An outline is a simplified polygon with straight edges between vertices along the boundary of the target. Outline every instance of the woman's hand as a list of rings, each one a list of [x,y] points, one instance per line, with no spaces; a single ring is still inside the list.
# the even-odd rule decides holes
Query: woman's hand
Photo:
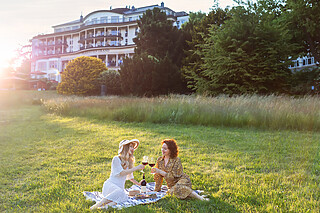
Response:
[[[167,173],[164,171],[160,169],[156,168],[152,168],[151,171],[151,172],[155,174],[156,173],[160,174],[162,176],[166,176]]]
[[[139,170],[143,170],[145,167],[145,165],[141,164],[135,167],[137,168],[135,169]]]
[[[157,168],[151,168],[151,173],[160,173],[160,170]]]

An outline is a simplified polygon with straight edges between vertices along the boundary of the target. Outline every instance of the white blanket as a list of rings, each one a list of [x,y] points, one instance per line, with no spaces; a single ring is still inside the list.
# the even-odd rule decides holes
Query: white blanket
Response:
[[[163,185],[161,189],[161,191],[156,193],[157,197],[156,198],[138,199],[134,199],[136,198],[132,196],[128,196],[129,198],[127,201],[120,203],[111,207],[115,208],[120,209],[129,207],[141,204],[146,204],[155,202],[161,199],[165,196],[168,189],[167,186]],[[101,201],[102,199],[102,193],[100,192],[95,192],[97,191],[92,192],[84,191],[83,193],[87,200],[88,199],[97,202]],[[152,182],[151,183],[147,183],[147,191],[153,191],[156,183]],[[129,194],[129,191],[134,190],[140,190],[140,186],[136,185],[134,185],[128,189],[125,189],[127,194]],[[108,207],[107,205],[103,208],[107,207],[106,208]]]

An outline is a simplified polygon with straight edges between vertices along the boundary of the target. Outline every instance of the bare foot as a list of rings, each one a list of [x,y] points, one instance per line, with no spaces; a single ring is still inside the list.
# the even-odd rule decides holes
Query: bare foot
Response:
[[[90,210],[92,210],[100,208],[107,204],[110,205],[108,204],[113,203],[115,202],[111,202],[111,201],[104,198],[99,202],[98,202],[94,205],[90,207]]]
[[[94,205],[90,207],[90,210],[93,210],[98,208],[99,207],[99,203],[98,203],[94,204]]]

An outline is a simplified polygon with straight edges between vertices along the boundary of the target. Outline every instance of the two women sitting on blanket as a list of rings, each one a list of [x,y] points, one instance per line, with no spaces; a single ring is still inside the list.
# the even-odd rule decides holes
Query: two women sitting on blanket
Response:
[[[139,140],[135,139],[131,140],[122,140],[119,145],[118,156],[115,156],[112,161],[110,177],[104,183],[102,191],[103,199],[91,207],[90,209],[95,209],[106,205],[111,206],[129,200],[124,188],[126,180],[129,180],[135,184],[140,185],[133,177],[133,172],[135,171],[144,169],[146,165],[139,165],[134,168],[134,155],[133,157],[134,150],[139,146]],[[155,168],[152,168],[151,172],[155,173],[154,177],[156,184],[155,191],[160,191],[161,189],[163,178],[165,178],[169,189],[168,193],[173,194],[179,198],[184,199],[190,197],[202,200],[208,200],[203,196],[201,196],[191,189],[192,184],[189,176],[183,173],[183,169],[180,158],[178,157],[178,147],[175,140],[172,139],[162,140],[162,157],[158,158]]]

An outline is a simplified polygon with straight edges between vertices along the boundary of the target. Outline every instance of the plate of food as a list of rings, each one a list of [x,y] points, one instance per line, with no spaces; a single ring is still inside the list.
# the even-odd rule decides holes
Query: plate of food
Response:
[[[135,195],[135,199],[144,199],[153,198],[157,198],[157,196],[156,192],[150,191],[152,192],[140,193]]]

